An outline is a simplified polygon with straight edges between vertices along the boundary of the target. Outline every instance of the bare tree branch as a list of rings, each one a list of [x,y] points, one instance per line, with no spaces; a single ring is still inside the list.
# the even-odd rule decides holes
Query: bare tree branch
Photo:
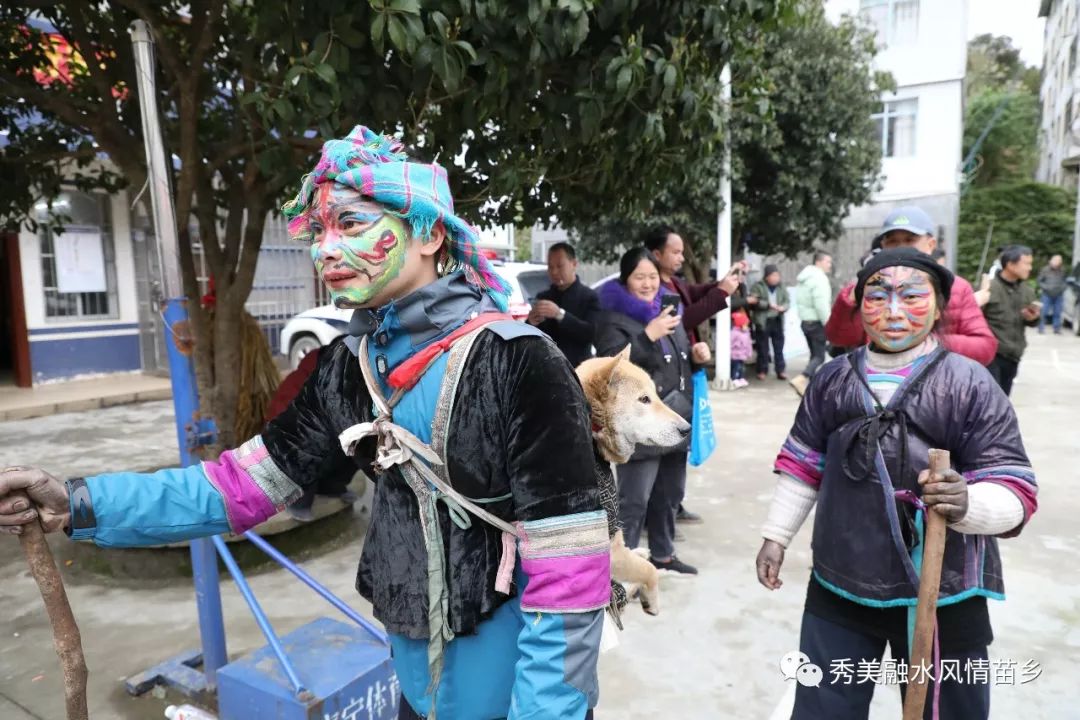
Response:
[[[217,25],[222,19],[223,0],[211,0],[208,9],[204,8],[201,21],[193,25],[194,47],[192,53],[190,66],[193,72],[199,72],[203,65],[215,38]]]
[[[14,165],[36,163],[46,163],[58,161],[92,159],[102,151],[92,147],[74,151],[63,151],[12,155],[6,154],[0,155],[0,164]]]
[[[97,125],[94,121],[97,110],[96,106],[68,93],[63,94],[43,89],[42,87],[22,82],[14,76],[4,73],[0,77],[0,86],[10,97],[20,97],[32,104],[56,115],[67,124],[75,127],[91,130],[96,129]]]

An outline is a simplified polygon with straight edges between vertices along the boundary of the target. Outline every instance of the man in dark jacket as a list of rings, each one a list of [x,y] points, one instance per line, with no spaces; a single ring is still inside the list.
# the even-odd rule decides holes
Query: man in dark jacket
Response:
[[[728,307],[728,297],[738,289],[740,282],[740,272],[744,266],[743,262],[736,263],[720,281],[693,285],[678,275],[684,263],[684,243],[681,237],[670,225],[659,225],[648,231],[644,239],[644,247],[651,252],[657,263],[660,275],[661,285],[668,290],[678,294],[682,303],[682,323],[692,345],[698,342],[697,327]],[[695,524],[703,522],[701,516],[688,510],[680,502],[676,521]]]
[[[316,269],[338,308],[355,308],[347,336],[320,351],[317,366],[290,406],[255,437],[216,460],[153,474],[111,473],[63,483],[39,470],[22,468],[0,471],[0,528],[12,535],[40,517],[46,530],[69,529],[72,539],[119,546],[153,545],[228,532],[241,533],[298,499],[328,456],[352,456],[357,467],[378,469],[370,523],[355,584],[389,634],[394,668],[403,698],[400,717],[572,719],[587,719],[598,700],[597,662],[604,609],[611,598],[608,520],[593,478],[595,465],[588,407],[573,369],[547,336],[506,314],[509,288],[479,252],[477,231],[455,213],[444,168],[409,160],[398,141],[358,125],[347,138],[325,142],[318,166],[303,179],[298,196],[284,207],[291,239],[309,244]]]
[[[684,263],[684,243],[680,235],[670,226],[660,225],[649,230],[644,239],[644,246],[653,254],[659,268],[662,286],[679,295],[683,306],[682,323],[692,342],[697,342],[697,327],[728,307],[728,297],[736,291],[740,283],[740,271],[744,266],[743,262],[736,263],[720,281],[692,285],[678,275]]]
[[[527,320],[553,339],[559,348],[574,367],[592,356],[592,345],[594,337],[596,316],[599,312],[599,302],[595,292],[583,284],[577,276],[578,263],[575,249],[569,243],[557,243],[550,248],[548,254],[548,273],[552,283],[551,287],[537,295]]]
[[[759,380],[766,380],[770,362],[770,342],[778,380],[786,380],[784,349],[785,338],[784,331],[784,315],[790,306],[790,297],[786,287],[782,284],[781,275],[778,268],[774,263],[765,266],[762,279],[750,289],[748,303],[752,310],[752,317],[755,328],[757,344],[757,375]]]
[[[1002,268],[991,283],[990,299],[982,309],[988,324],[998,341],[997,355],[987,367],[1006,395],[1010,394],[1020,361],[1026,348],[1026,327],[1036,325],[1040,313],[1034,290],[1027,281],[1032,271],[1032,249],[1017,245],[1008,247],[1002,252],[1001,259]]]
[[[1040,273],[1038,277],[1038,283],[1041,293],[1043,306],[1040,314],[1038,327],[1040,335],[1044,333],[1047,318],[1051,320],[1055,335],[1061,335],[1062,318],[1066,285],[1066,276],[1061,255],[1054,255]]]

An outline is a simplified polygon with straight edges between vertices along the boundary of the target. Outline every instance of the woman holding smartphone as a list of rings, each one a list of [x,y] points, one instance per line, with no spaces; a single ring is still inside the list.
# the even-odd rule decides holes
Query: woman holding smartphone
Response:
[[[667,406],[689,421],[693,411],[691,373],[695,366],[708,362],[712,355],[706,342],[692,345],[681,323],[681,307],[679,297],[661,288],[659,269],[651,253],[642,247],[625,252],[620,262],[620,277],[602,286],[598,293],[603,314],[598,321],[595,343],[599,356],[613,356],[629,345],[631,349],[631,361],[649,373],[657,388],[657,393]],[[629,462],[617,468],[620,498],[620,518],[627,547],[633,548],[638,545],[643,528],[647,523],[650,560],[659,570],[695,576],[698,569],[679,560],[674,553],[675,514],[685,492],[688,442],[673,448],[638,447]]]

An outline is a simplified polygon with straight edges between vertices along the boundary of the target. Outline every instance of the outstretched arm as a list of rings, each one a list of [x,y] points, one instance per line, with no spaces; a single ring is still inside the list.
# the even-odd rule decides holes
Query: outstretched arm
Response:
[[[319,399],[320,371],[313,373],[288,409],[270,423],[264,432],[235,449],[224,452],[216,461],[199,463],[182,469],[167,469],[152,473],[110,473],[62,482],[37,469],[9,469],[0,474],[0,524],[10,531],[40,514],[47,530],[66,529],[74,540],[91,540],[101,546],[131,547],[163,544],[228,532],[241,533],[265,520],[299,497],[302,491],[298,482],[314,482],[318,476],[314,471],[330,455],[341,452],[334,437],[325,431]],[[25,501],[15,496],[19,490],[28,493],[33,508],[20,507]],[[327,361],[333,353],[324,352]]]

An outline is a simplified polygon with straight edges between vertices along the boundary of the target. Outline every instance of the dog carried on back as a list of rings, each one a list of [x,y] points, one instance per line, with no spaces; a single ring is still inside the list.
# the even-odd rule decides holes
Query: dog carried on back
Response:
[[[618,523],[618,494],[613,466],[627,462],[637,445],[671,447],[683,442],[690,431],[690,424],[662,402],[648,373],[630,362],[630,347],[615,356],[586,360],[576,370],[590,408],[594,447],[597,457],[595,473],[609,517],[609,533],[612,537],[611,564],[612,579],[629,585],[630,594],[638,594],[644,611],[652,616],[659,613],[658,571],[646,558],[626,547]],[[612,601],[614,619],[618,622],[618,600]]]

